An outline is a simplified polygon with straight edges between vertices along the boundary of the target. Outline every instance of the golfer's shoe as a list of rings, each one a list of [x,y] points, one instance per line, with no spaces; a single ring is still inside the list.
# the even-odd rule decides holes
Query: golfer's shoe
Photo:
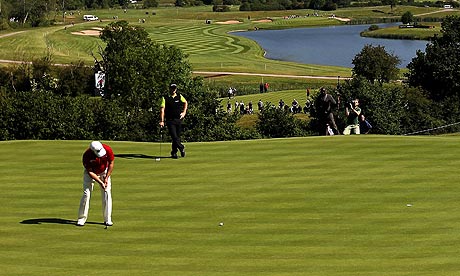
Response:
[[[171,158],[176,159],[178,159],[178,157],[177,153],[171,153]]]
[[[76,226],[81,227],[82,227],[86,224],[79,222],[78,223],[77,221]]]
[[[181,150],[180,151],[181,157],[185,157],[186,156],[185,149],[185,148]]]
[[[107,226],[113,226],[113,222],[104,222],[104,225]]]

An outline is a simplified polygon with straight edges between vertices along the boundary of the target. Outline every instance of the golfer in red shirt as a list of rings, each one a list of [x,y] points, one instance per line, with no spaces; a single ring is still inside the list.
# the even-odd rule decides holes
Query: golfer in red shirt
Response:
[[[77,226],[84,226],[88,216],[91,193],[93,189],[95,181],[100,185],[101,189],[102,204],[104,220],[104,224],[107,226],[112,226],[113,224],[111,216],[112,212],[111,180],[111,176],[114,165],[114,154],[111,147],[98,141],[93,141],[83,155],[82,159],[84,168],[83,181],[83,195],[81,199],[78,217]]]

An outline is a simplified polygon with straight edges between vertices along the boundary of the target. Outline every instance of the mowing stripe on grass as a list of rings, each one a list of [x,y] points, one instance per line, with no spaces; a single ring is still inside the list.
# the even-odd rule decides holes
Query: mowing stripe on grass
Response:
[[[455,170],[459,165],[459,137],[404,137],[361,135],[202,143],[187,143],[187,157],[176,160],[165,158],[158,162],[151,158],[125,158],[129,156],[155,156],[159,149],[159,143],[109,142],[117,155],[113,177],[114,226],[104,231],[98,186],[91,201],[89,223],[81,228],[69,224],[76,219],[81,192],[81,156],[90,141],[22,141],[0,142],[0,187],[2,191],[0,213],[0,269],[4,275],[60,275],[64,272],[73,275],[153,275],[367,275],[455,275],[459,273],[458,253],[460,245],[459,194],[459,175]]]

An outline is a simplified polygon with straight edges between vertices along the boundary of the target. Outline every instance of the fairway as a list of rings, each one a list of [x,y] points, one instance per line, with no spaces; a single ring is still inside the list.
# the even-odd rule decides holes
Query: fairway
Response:
[[[351,276],[412,275],[460,275],[460,231],[459,136],[416,137],[362,135],[200,143],[186,143],[187,157],[176,160],[165,158],[154,161],[160,150],[159,143],[121,142],[102,141],[111,145],[116,155],[112,184],[114,226],[104,230],[99,187],[94,188],[88,222],[84,227],[75,227],[75,222],[82,190],[82,155],[90,141],[0,141],[0,214],[0,275],[263,275],[347,275]],[[162,143],[162,156],[168,155],[170,143]]]

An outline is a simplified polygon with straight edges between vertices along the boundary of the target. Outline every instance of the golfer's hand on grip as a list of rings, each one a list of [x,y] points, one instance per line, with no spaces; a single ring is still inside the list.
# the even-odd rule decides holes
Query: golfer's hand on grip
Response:
[[[105,190],[107,186],[106,181],[105,183],[105,179],[103,179],[99,178],[100,181],[98,181],[99,185]]]

